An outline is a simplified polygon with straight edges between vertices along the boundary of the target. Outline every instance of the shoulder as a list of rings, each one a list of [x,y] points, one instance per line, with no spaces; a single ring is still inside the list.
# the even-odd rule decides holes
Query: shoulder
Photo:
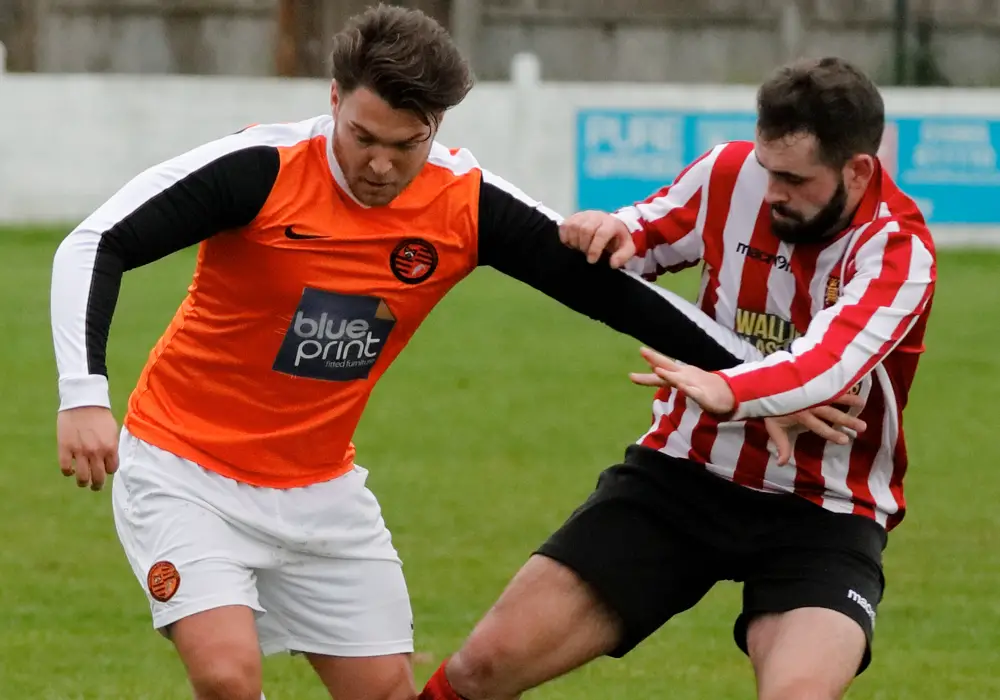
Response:
[[[898,188],[888,175],[884,175],[877,210],[874,219],[858,229],[852,251],[854,255],[875,255],[880,257],[890,250],[898,251],[899,255],[910,255],[915,262],[923,260],[932,265],[936,257],[936,250],[933,238],[925,219],[916,202]]]
[[[701,154],[679,173],[674,184],[684,181],[696,181],[704,185],[708,185],[720,179],[735,180],[748,163],[755,166],[763,172],[754,155],[754,143],[747,141],[731,141],[718,144]]]
[[[188,174],[212,164],[228,167],[231,162],[236,167],[242,167],[256,158],[268,165],[268,171],[279,159],[284,159],[301,145],[321,136],[317,131],[320,126],[321,118],[304,122],[281,124],[256,124],[248,126],[238,131],[198,145],[150,168],[139,177]]]
[[[279,147],[286,147],[320,138],[325,138],[332,134],[333,119],[328,114],[294,122],[259,123],[250,125],[225,138],[234,141]]]
[[[893,235],[911,237],[927,250],[932,257],[936,256],[935,246],[930,229],[916,201],[906,194],[886,175],[886,183],[883,187],[883,194],[880,206],[880,215],[885,219],[895,222],[898,231],[893,231]]]
[[[307,142],[324,137],[328,126],[332,126],[332,118],[318,117],[303,121],[283,123],[251,124],[235,132],[204,143],[179,157],[203,156],[214,154],[222,155],[236,151],[256,147],[279,149],[288,149]]]
[[[458,147],[448,147],[439,142],[435,141],[432,146],[428,158],[427,164],[431,170],[440,170],[445,175],[457,178],[470,175],[477,177],[481,175],[482,169],[478,161],[469,149]]]

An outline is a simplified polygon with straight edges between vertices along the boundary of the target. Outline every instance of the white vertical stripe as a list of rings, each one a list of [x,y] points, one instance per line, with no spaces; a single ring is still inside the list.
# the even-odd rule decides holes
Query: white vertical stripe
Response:
[[[693,433],[701,413],[700,407],[685,396],[685,409],[675,431],[668,438],[665,449],[671,453],[685,458],[689,455],[692,445]],[[677,394],[676,390],[672,393]]]
[[[771,265],[767,282],[767,289],[766,312],[777,316],[791,322],[792,318],[791,311],[796,289],[796,279],[790,270],[782,270],[776,265]],[[786,260],[791,260],[795,247],[783,242],[779,245],[777,256],[782,257]],[[796,329],[801,333],[805,332],[804,328]]]
[[[723,255],[719,276],[718,299],[714,316],[719,323],[728,327],[735,327],[735,316],[744,264],[748,258],[737,249],[740,243],[749,245],[767,186],[767,175],[751,152],[742,165],[736,181],[722,237]],[[708,206],[725,206],[725,203],[710,202]]]
[[[867,482],[875,504],[877,522],[885,526],[889,516],[898,512],[899,505],[891,493],[890,484],[894,468],[894,454],[899,435],[898,406],[891,382],[885,367],[881,364],[875,367],[874,373],[884,396],[884,415],[880,448],[877,453]]]
[[[823,501],[823,507],[836,512],[850,513],[854,509],[850,499],[852,495],[847,483],[849,473],[850,457],[854,442],[844,445],[840,445],[827,441],[824,446],[821,471],[826,488]]]
[[[650,429],[639,438],[636,442],[641,442],[654,433],[658,431],[662,418],[672,410],[676,397],[676,391],[672,389],[666,402],[656,397],[653,402],[652,411],[653,415]]]
[[[809,284],[809,291],[811,303],[811,315],[815,316],[825,308],[828,281],[837,269],[840,263],[849,239],[845,237],[824,249],[817,258],[815,273]],[[841,279],[840,284],[843,288],[843,280]]]
[[[712,447],[710,459],[717,472],[726,473],[731,477],[735,474],[741,452],[745,441],[746,433],[744,421],[732,421],[728,422],[720,422],[717,429],[717,435]]]
[[[766,313],[785,319],[791,326],[792,320],[792,307],[796,290],[796,279],[790,270],[782,270],[776,265],[771,265],[767,281]],[[768,447],[768,458],[763,479],[768,488],[789,491],[794,490],[794,479],[796,471],[794,465],[794,456],[790,463],[784,466],[778,466],[777,451],[769,440]],[[794,246],[781,241],[776,255],[783,256],[787,260],[791,260],[795,250]],[[804,333],[806,328],[797,328],[798,333]],[[793,438],[792,443],[793,454],[795,442]]]

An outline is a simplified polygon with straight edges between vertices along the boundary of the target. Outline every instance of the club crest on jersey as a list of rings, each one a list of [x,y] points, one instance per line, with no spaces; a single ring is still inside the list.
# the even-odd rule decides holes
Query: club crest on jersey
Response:
[[[830,276],[827,281],[824,299],[824,308],[827,308],[836,304],[840,297],[840,279],[835,276]]]
[[[429,278],[436,269],[438,262],[437,252],[433,245],[423,239],[411,238],[402,241],[395,247],[390,256],[390,268],[397,279],[406,284],[418,284]]]
[[[395,318],[385,301],[376,297],[346,295],[306,287],[288,327],[273,365],[275,371],[294,376],[329,381],[349,381],[367,378],[371,369],[377,361],[395,324]]]
[[[735,330],[739,335],[757,348],[761,353],[768,354],[781,350],[787,350],[793,341],[802,335],[791,322],[777,315],[773,314],[742,309],[736,309]]]

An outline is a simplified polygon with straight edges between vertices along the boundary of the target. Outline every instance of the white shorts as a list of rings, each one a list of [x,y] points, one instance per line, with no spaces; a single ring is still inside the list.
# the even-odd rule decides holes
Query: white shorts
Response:
[[[412,612],[401,564],[375,497],[366,486],[367,471],[359,467],[333,480],[301,488],[269,489],[236,482],[138,439],[123,428],[120,441],[120,470],[113,477],[112,500],[117,533],[130,563],[150,602],[154,628],[160,629],[190,615],[222,606],[243,605],[257,611],[257,627],[262,654],[286,651],[353,657],[408,653],[413,651]]]

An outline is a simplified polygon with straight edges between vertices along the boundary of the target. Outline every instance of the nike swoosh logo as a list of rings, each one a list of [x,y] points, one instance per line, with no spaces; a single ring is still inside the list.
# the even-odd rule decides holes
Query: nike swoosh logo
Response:
[[[290,239],[297,240],[325,238],[328,236],[316,234],[304,234],[296,232],[290,225],[285,230],[285,236]]]

